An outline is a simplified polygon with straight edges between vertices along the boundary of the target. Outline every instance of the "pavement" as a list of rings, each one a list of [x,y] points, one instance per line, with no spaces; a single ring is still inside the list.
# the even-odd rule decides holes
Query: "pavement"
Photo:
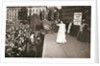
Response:
[[[76,37],[74,37],[70,35],[66,35],[66,37],[67,43],[61,44],[56,43],[56,41],[57,33],[52,33],[54,34],[47,34],[45,35],[43,49],[42,58],[90,58],[90,44],[88,43],[82,42],[77,40]]]

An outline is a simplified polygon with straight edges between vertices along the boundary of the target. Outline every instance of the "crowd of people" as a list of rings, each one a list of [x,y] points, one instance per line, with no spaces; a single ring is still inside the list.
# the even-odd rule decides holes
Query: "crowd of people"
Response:
[[[6,41],[5,52],[5,56],[8,57],[41,57],[42,52],[42,48],[44,35],[40,32],[34,32],[30,30],[29,31],[29,26],[27,25],[25,26],[16,26],[18,27],[12,26],[13,27],[8,26],[6,29]],[[33,38],[34,41],[31,41],[32,37],[31,39],[31,36],[34,35]]]

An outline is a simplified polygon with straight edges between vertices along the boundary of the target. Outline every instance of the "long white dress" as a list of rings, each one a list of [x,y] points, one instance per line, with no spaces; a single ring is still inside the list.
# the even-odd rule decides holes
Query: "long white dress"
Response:
[[[65,24],[61,23],[56,25],[59,26],[58,35],[57,33],[57,38],[56,42],[59,43],[66,43],[67,42],[66,37],[66,33],[65,35],[66,30],[65,26],[66,28]]]

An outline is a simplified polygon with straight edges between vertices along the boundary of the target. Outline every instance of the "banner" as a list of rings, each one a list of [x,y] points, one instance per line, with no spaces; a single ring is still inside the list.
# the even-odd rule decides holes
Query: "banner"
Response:
[[[82,12],[75,12],[74,15],[74,25],[81,25],[82,17]]]

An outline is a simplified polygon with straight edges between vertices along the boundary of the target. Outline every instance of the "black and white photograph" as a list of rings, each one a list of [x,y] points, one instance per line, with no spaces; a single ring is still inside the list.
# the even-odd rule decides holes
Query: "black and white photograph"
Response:
[[[90,50],[91,40],[90,42],[91,36],[91,6],[7,6],[6,9],[6,22],[5,47],[5,57],[8,58],[18,57],[25,58],[63,58],[90,58]]]
[[[38,0],[40,1],[22,1],[16,2],[18,1],[8,2],[3,2],[2,10],[2,14],[1,31],[2,31],[1,38],[2,39],[1,42],[1,62],[21,62],[44,63],[94,63],[98,57],[97,56],[98,54],[96,53],[98,45],[97,33],[96,6],[96,2],[95,0],[91,0],[85,1],[84,0],[80,1],[64,1],[66,0],[58,1],[44,1]]]

